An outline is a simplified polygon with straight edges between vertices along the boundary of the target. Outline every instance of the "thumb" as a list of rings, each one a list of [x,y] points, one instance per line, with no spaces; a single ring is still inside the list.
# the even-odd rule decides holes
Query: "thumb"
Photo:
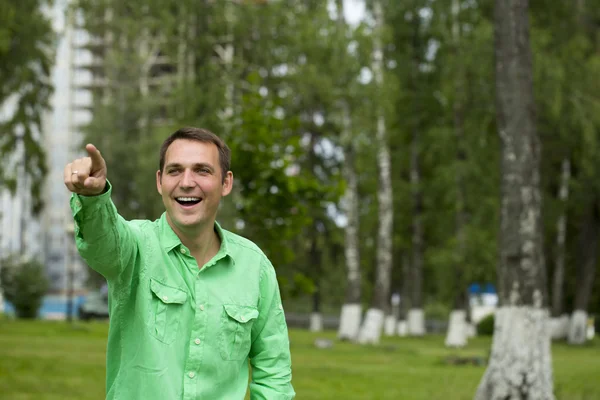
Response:
[[[91,169],[92,171],[90,172],[96,171],[105,167],[105,162],[101,155],[100,151],[92,144],[87,144],[86,147],[86,151],[87,151],[92,163]]]

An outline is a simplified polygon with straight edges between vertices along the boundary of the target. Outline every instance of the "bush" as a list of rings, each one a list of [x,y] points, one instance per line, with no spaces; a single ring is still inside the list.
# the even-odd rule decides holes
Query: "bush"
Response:
[[[451,310],[447,304],[439,302],[428,302],[424,307],[425,318],[429,320],[447,321]]]
[[[11,303],[14,307],[17,318],[31,319],[36,318],[44,296],[48,288],[48,280],[46,276],[44,266],[40,263],[34,260],[17,261],[16,259],[10,259],[3,262],[0,272],[0,281],[5,300]]]
[[[494,332],[494,314],[489,314],[489,315],[483,318],[477,325],[477,333],[478,335],[487,336],[492,336]]]

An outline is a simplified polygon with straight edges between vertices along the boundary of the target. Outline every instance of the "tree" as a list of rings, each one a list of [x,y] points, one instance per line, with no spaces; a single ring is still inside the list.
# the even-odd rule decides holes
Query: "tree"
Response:
[[[391,162],[386,123],[385,107],[383,102],[376,102],[377,115],[376,124],[376,143],[379,184],[378,189],[378,221],[376,278],[371,308],[367,312],[358,339],[360,343],[378,343],[381,336],[385,316],[390,310],[389,303],[391,279],[392,259],[392,250],[393,199],[391,175]],[[374,42],[373,51],[373,73],[376,85],[380,90],[384,84],[384,58],[383,43],[384,23],[382,5],[380,1],[373,1],[373,12],[375,23],[373,38]]]
[[[339,339],[353,340],[357,338],[360,327],[362,310],[361,299],[361,283],[360,252],[358,230],[359,232],[359,210],[358,179],[355,166],[356,160],[356,142],[352,129],[349,100],[343,97],[339,101],[340,106],[341,130],[340,142],[344,157],[342,168],[342,175],[346,183],[342,202],[347,221],[344,231],[345,235],[344,248],[346,275],[346,293],[340,316],[340,323],[338,333]],[[336,0],[338,36],[342,38],[339,43],[338,54],[340,54],[340,62],[348,59],[346,52],[346,43],[347,25],[344,18],[344,5],[342,0]]]
[[[596,271],[598,263],[598,252],[597,250],[600,237],[600,211],[599,206],[600,200],[596,197],[592,197],[589,201],[585,208],[586,210],[581,223],[579,257],[577,257],[577,269],[576,290],[574,309],[568,333],[568,342],[571,344],[582,344],[586,342],[587,316],[587,312],[593,286]]]
[[[455,172],[456,186],[456,251],[454,271],[455,275],[455,297],[452,311],[449,318],[449,324],[447,336],[445,342],[446,346],[461,347],[465,345],[467,340],[467,329],[466,322],[468,303],[465,275],[466,230],[467,226],[466,193],[465,177],[463,172],[467,157],[465,141],[465,126],[464,122],[465,116],[464,99],[465,87],[464,70],[461,55],[463,50],[461,46],[460,4],[458,0],[453,0],[451,5],[452,25],[451,29],[456,62],[456,68],[453,111],[453,128],[456,139],[456,159],[457,167]]]
[[[43,202],[41,195],[42,183],[47,171],[44,150],[41,145],[42,115],[48,108],[52,89],[50,78],[53,59],[54,35],[49,17],[41,9],[48,3],[43,0],[26,1],[8,0],[3,2],[0,18],[0,107],[9,116],[5,119],[0,119],[0,159],[10,161],[0,164],[0,188],[8,188],[13,194],[17,186],[17,179],[27,180],[26,190],[31,191],[33,213],[41,211]],[[24,176],[17,176],[15,172],[23,170]],[[15,168],[15,163],[19,163],[22,168]],[[14,157],[22,158],[17,161]]]
[[[16,316],[19,318],[32,319],[36,318],[49,284],[45,271],[44,266],[35,260],[25,260],[9,259],[1,261],[3,265],[0,271],[0,275],[1,288],[7,300],[12,303],[15,308]]]
[[[533,89],[532,59],[529,38],[529,13],[528,0],[496,0],[494,13],[497,114],[498,133],[500,137],[502,158],[500,238],[500,258],[498,268],[499,297],[501,305],[496,312],[494,334],[490,362],[475,395],[476,400],[503,399],[554,399],[548,320],[545,265],[543,257],[540,180],[540,163],[541,145],[536,129]]]

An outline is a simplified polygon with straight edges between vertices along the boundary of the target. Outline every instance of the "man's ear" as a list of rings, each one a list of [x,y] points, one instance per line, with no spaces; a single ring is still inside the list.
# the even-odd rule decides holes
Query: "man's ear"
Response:
[[[225,176],[222,186],[222,193],[221,193],[223,197],[228,195],[231,191],[233,186],[233,175],[231,171],[228,171]]]
[[[159,170],[157,170],[156,175],[156,180],[157,190],[160,195],[162,195],[162,191],[161,176],[161,171]]]

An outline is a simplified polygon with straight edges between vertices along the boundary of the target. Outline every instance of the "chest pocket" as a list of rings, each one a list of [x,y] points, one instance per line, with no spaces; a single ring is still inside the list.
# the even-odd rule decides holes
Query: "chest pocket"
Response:
[[[150,279],[150,287],[152,294],[148,320],[148,326],[151,335],[160,341],[166,344],[171,344],[176,338],[182,316],[183,306],[187,298],[187,293],[180,289],[166,285],[154,279]]]
[[[255,307],[227,304],[224,305],[221,320],[220,338],[219,342],[221,355],[224,360],[237,361],[245,359],[249,353],[251,342],[251,330],[253,325],[259,314],[258,310]]]

